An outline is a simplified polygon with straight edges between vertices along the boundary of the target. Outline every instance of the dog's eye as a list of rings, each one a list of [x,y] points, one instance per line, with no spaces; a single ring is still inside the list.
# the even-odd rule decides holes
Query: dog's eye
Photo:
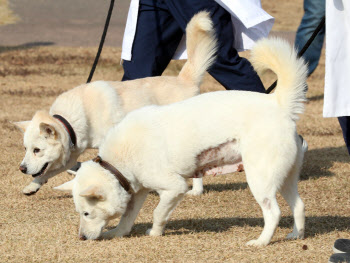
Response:
[[[88,212],[84,212],[84,216],[88,216],[90,214]]]
[[[33,153],[37,153],[41,151],[40,150],[39,148],[35,148],[33,151]]]
[[[26,146],[25,148],[24,146],[25,152],[27,150]]]

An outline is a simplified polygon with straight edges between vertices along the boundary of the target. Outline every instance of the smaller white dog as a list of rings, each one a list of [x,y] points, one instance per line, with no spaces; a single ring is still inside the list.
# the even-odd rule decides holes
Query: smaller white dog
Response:
[[[183,100],[199,94],[199,87],[205,73],[215,60],[215,55],[217,47],[215,32],[209,13],[205,12],[200,12],[191,19],[186,28],[186,42],[188,58],[178,76],[166,76],[152,77],[122,82],[118,81],[111,82],[103,81],[98,81],[79,86],[60,95],[55,101],[49,111],[40,111],[35,114],[32,120],[14,123],[24,132],[24,145],[26,149],[25,156],[20,166],[22,173],[33,175],[34,179],[29,185],[24,188],[23,193],[29,195],[36,193],[50,178],[72,167],[76,162],[78,157],[88,148],[95,148],[99,147],[108,130],[123,119],[128,112],[147,105],[163,105]]]
[[[188,189],[186,179],[218,167],[224,170],[226,165],[233,165],[243,160],[247,181],[254,196],[262,209],[265,223],[263,231],[258,239],[248,242],[249,245],[261,246],[269,243],[279,222],[281,213],[276,198],[276,192],[280,191],[292,209],[294,217],[294,230],[287,238],[303,238],[305,217],[303,203],[299,196],[297,185],[304,154],[301,141],[296,131],[296,120],[304,107],[307,70],[303,60],[297,58],[295,50],[291,48],[287,42],[275,39],[259,41],[252,51],[252,63],[257,71],[272,69],[278,75],[278,85],[275,93],[269,95],[242,91],[221,91],[204,94],[166,106],[148,106],[128,114],[121,123],[110,130],[100,148],[98,160],[83,163],[75,179],[56,188],[63,191],[72,191],[76,209],[80,214],[80,236],[84,239],[110,238],[129,234],[135,219],[149,191],[154,190],[159,193],[160,201],[154,212],[154,223],[148,234],[152,236],[162,235],[165,225],[171,214]],[[109,232],[101,233],[109,220],[119,215],[123,215],[117,227]]]

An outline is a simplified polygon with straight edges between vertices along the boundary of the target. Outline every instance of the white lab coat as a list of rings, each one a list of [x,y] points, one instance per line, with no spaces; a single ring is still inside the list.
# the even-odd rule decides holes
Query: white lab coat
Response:
[[[326,0],[326,66],[325,81],[324,100],[323,117],[331,117],[350,116],[350,2],[347,0]]]
[[[251,48],[256,40],[262,37],[266,37],[269,33],[274,23],[274,18],[267,13],[262,9],[260,0],[214,0],[231,14],[231,19],[235,30],[234,33],[234,47],[239,51],[243,51]],[[131,60],[132,56],[132,47],[136,30],[139,5],[139,0],[131,0],[123,41],[121,58],[124,60]],[[185,39],[184,36],[174,56],[174,59],[186,59],[187,55],[186,50]]]

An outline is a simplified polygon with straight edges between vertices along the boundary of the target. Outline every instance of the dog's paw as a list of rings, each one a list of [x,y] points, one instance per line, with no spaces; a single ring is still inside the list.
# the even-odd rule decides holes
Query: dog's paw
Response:
[[[298,239],[298,235],[296,235],[296,234],[292,232],[293,233],[289,233],[286,237],[287,240],[291,240]]]
[[[115,237],[116,237],[115,231],[111,230],[110,231],[104,232],[101,234],[101,239],[107,240],[112,239]]]
[[[106,232],[104,232],[101,234],[101,238],[104,239],[120,238],[126,236],[130,234],[130,231],[121,230],[117,228],[110,230]]]
[[[147,229],[146,234],[146,235],[153,236],[160,236],[164,233],[162,231],[158,231],[153,229],[154,228],[149,228],[151,229]]]
[[[192,196],[199,196],[203,194],[203,190],[202,190],[193,189],[189,191],[185,194],[187,195]]]
[[[77,171],[72,170],[68,169],[70,170],[67,170],[67,173],[75,176],[77,173]]]
[[[248,246],[253,246],[257,247],[266,246],[268,243],[260,241],[261,240],[257,239],[255,240],[251,240],[245,244]]]
[[[111,231],[106,231],[108,232],[103,232],[100,237],[100,239],[107,240],[112,239],[114,237],[114,233],[111,233]]]
[[[67,169],[68,174],[76,175],[78,170],[79,170],[81,166],[81,162],[77,162],[77,164],[72,167],[68,170]]]
[[[24,188],[22,192],[24,193],[22,194],[28,195],[32,195],[34,194],[40,189],[41,185],[42,184],[38,184],[36,183],[32,182]]]
[[[288,234],[286,237],[287,240],[302,239],[304,239],[304,233],[295,233],[293,230],[293,232]]]

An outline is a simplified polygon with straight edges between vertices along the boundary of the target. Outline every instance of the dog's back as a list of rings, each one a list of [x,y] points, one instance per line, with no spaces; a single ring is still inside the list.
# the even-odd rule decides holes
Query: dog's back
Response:
[[[288,147],[296,147],[294,143],[299,140],[296,136],[296,124],[297,114],[302,112],[305,99],[305,83],[307,69],[302,59],[297,59],[295,51],[290,47],[288,43],[277,39],[269,39],[258,42],[253,51],[253,61],[258,70],[269,68],[276,72],[279,80],[275,94],[264,94],[241,91],[220,91],[204,94],[170,105],[160,107],[152,106],[143,108],[130,113],[120,125],[119,130],[128,130],[127,126],[137,124],[138,127],[143,126],[150,136],[166,137],[167,145],[166,150],[173,151],[172,156],[181,156],[181,162],[185,163],[203,150],[225,143],[229,139],[238,139],[243,144],[245,140],[254,142],[256,149],[261,144],[262,150],[275,147],[277,151],[287,151]],[[177,141],[170,138],[174,138],[187,142],[185,146],[189,156],[185,155]],[[142,135],[143,140],[147,141],[146,135]],[[197,136],[199,131],[202,136]]]

